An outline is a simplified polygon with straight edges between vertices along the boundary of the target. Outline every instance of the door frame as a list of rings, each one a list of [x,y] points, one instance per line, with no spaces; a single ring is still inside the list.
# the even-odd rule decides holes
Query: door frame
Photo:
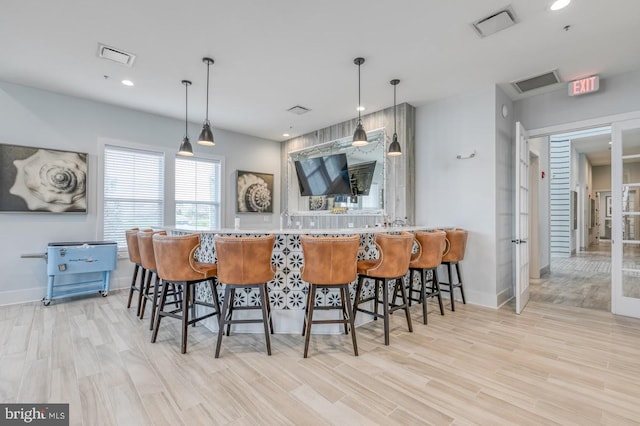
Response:
[[[612,251],[612,296],[611,303],[612,313],[631,317],[640,318],[640,298],[624,295],[624,272],[638,273],[638,269],[628,265],[625,269],[624,260],[624,252],[625,244],[637,244],[638,239],[635,235],[631,238],[624,234],[625,216],[638,217],[632,213],[624,213],[623,208],[623,198],[622,189],[624,185],[623,171],[624,158],[634,158],[638,155],[624,155],[623,148],[622,132],[627,129],[640,129],[640,119],[633,119],[614,123],[612,127],[612,196],[612,233],[611,237]],[[635,192],[634,201],[636,200],[638,192],[637,182],[628,182],[628,189]],[[633,208],[633,212],[638,212],[637,208]]]
[[[528,303],[530,296],[530,248],[529,244],[530,236],[530,193],[529,186],[531,178],[530,173],[530,163],[531,153],[529,145],[529,133],[520,121],[516,121],[515,126],[515,190],[514,216],[515,220],[515,237],[512,241],[515,245],[515,313],[520,315]]]
[[[626,113],[603,116],[590,119],[564,123],[547,127],[528,129],[529,138],[535,138],[549,136],[553,134],[569,132],[582,129],[597,127],[608,126],[612,126],[612,137],[614,137],[614,123],[618,123],[624,121],[640,119],[640,110]],[[613,255],[613,246],[612,249],[611,294],[611,312],[616,313],[615,303],[616,293],[615,295],[614,275],[618,273],[622,274],[621,268],[617,268],[614,264]],[[613,171],[613,151],[612,154],[612,191],[614,186]]]
[[[539,196],[539,191],[540,161],[539,156],[529,148],[529,218],[530,222],[529,231],[529,277],[535,279],[540,279],[540,249],[539,222],[540,211]]]

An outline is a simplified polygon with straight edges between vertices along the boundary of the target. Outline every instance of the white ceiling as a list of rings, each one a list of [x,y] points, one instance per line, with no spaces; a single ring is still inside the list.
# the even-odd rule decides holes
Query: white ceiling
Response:
[[[609,134],[605,134],[603,135],[598,135],[585,137],[571,140],[572,145],[578,153],[584,153],[588,159],[592,166],[603,166],[611,164],[611,147],[609,143],[613,135]]]
[[[60,0],[56,1],[4,0],[0,15],[0,80],[21,84],[173,117],[184,120],[184,88],[179,81],[190,79],[189,121],[201,122],[205,114],[206,67],[201,60],[204,55],[213,57],[210,105],[212,126],[275,140],[284,140],[283,133],[288,131],[292,137],[357,116],[357,67],[352,60],[359,55],[367,58],[362,67],[362,100],[368,112],[393,105],[392,78],[399,78],[397,101],[419,106],[436,99],[479,89],[498,82],[516,100],[518,96],[508,83],[555,69],[564,82],[598,73],[602,78],[639,69],[640,0],[573,0],[567,8],[555,13],[548,10],[549,0],[513,0],[510,4],[500,0],[328,0],[312,2],[297,0],[248,1],[185,0],[181,2],[141,0]],[[519,23],[488,38],[479,38],[470,24],[511,4]],[[137,54],[132,69],[96,57],[98,42]],[[285,111],[297,103],[313,110],[301,117]],[[119,83],[124,77],[133,80],[136,87],[128,88]]]

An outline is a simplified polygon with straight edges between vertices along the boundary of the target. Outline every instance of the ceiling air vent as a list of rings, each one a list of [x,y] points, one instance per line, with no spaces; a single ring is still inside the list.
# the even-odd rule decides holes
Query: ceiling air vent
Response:
[[[301,115],[311,111],[310,109],[299,105],[297,105],[292,107],[287,110],[289,112],[291,112],[297,115]]]
[[[122,50],[99,43],[98,46],[98,57],[101,58],[113,61],[126,66],[131,67],[136,57],[134,54],[126,52]]]
[[[507,28],[515,24],[516,22],[512,9],[509,7],[477,21],[472,24],[474,28],[480,37],[485,37]]]
[[[557,70],[554,70],[543,74],[518,81],[512,82],[513,85],[519,93],[524,93],[533,90],[552,85],[556,84],[560,82],[557,72]]]

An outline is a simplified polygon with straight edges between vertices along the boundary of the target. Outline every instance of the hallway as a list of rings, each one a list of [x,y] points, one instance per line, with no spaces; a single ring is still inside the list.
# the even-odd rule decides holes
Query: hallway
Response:
[[[611,244],[607,241],[592,246],[586,251],[580,252],[569,258],[551,258],[551,272],[538,279],[530,279],[530,300],[539,302],[557,304],[607,311],[611,311]]]

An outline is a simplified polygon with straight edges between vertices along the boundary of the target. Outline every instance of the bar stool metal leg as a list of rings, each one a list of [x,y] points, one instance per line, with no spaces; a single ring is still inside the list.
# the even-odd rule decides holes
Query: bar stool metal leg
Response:
[[[454,290],[455,288],[453,282],[452,272],[452,268],[450,263],[447,263],[448,279],[449,286],[449,290],[451,302],[451,310],[455,312],[455,303]]]
[[[159,277],[156,272],[156,277],[154,286],[154,290],[153,294],[151,311],[150,320],[150,330],[154,330],[153,329],[156,313],[160,288],[160,281]]]
[[[186,353],[189,313],[191,297],[191,288],[192,286],[185,282],[183,285],[183,298],[184,302],[182,307],[181,330],[182,328],[181,352],[182,354]]]
[[[267,311],[267,307],[269,302],[266,296],[266,284],[259,286],[259,288],[261,299],[263,319],[267,352],[268,355],[271,355],[270,335],[269,318],[269,314]]]
[[[389,297],[388,279],[384,277],[383,282],[383,311],[384,333],[384,337],[385,345],[389,345],[389,336],[390,332],[389,321],[390,321],[389,314]],[[375,304],[376,308],[375,311],[377,315],[377,304],[378,306],[377,299]]]
[[[231,286],[227,285],[225,289],[222,312],[219,317],[219,326],[217,342],[215,354],[215,358],[219,358],[220,351],[221,347],[222,338],[224,333],[224,329],[226,324],[228,311],[231,297]]]
[[[342,291],[343,302],[346,306],[346,311],[348,316],[349,322],[351,329],[352,339],[354,350],[354,355],[358,356],[357,342],[356,338],[355,327],[355,315],[351,313],[354,312],[352,309],[350,297],[348,289],[348,283]]]
[[[439,285],[439,281],[438,277],[437,268],[432,269],[432,292],[436,292],[440,309],[441,315],[444,315],[444,310],[441,293]]]
[[[464,293],[462,276],[461,275],[459,263],[456,263],[455,266],[456,266],[456,270],[458,281],[462,299],[463,304],[466,304],[465,296]]]
[[[343,319],[345,320],[349,318],[349,314],[347,314],[347,310],[345,302],[345,289],[341,285],[340,290],[341,304]],[[349,334],[347,322],[344,323],[344,328],[345,334]]]
[[[161,313],[163,310],[166,302],[167,292],[167,287],[168,287],[167,283],[163,281],[162,289],[162,293],[161,293],[158,311],[156,313],[155,326],[152,335],[151,340],[152,344],[156,342],[158,332],[162,316]]]
[[[306,313],[305,322],[305,330],[303,330],[303,337],[306,333],[305,339],[304,354],[304,358],[307,358],[310,339],[313,314],[315,297],[316,293],[316,284],[310,284],[309,292],[307,296],[308,297],[307,301],[308,309]]]
[[[132,300],[134,290],[136,289],[136,286],[135,286],[138,274],[140,267],[138,264],[135,264],[129,293],[128,297],[127,308],[128,309],[130,308]]]

